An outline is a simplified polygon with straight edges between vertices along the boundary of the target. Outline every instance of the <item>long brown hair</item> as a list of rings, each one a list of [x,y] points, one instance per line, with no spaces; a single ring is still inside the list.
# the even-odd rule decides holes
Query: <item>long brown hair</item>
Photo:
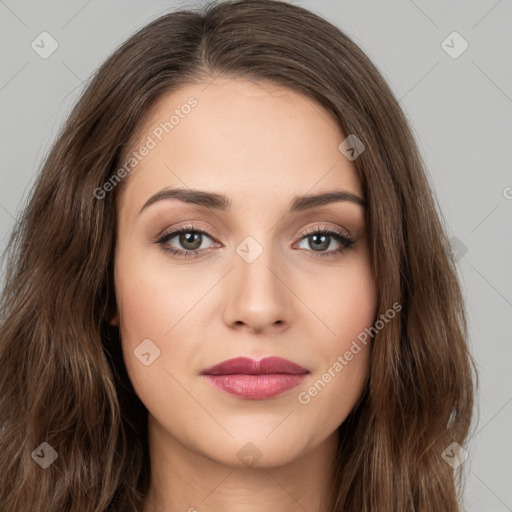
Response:
[[[98,191],[117,171],[143,116],[162,94],[192,83],[205,83],[215,75],[269,81],[306,95],[328,109],[345,135],[356,134],[366,148],[354,162],[368,203],[366,218],[378,295],[378,316],[398,301],[403,310],[373,338],[369,379],[359,403],[339,429],[340,441],[333,493],[334,511],[456,512],[462,495],[461,467],[454,471],[441,455],[453,441],[465,446],[472,419],[476,368],[467,346],[466,315],[454,259],[421,158],[404,114],[382,76],[358,46],[338,28],[308,10],[279,0],[237,0],[210,4],[203,8],[169,13],[148,24],[117,49],[97,71],[71,113],[47,157],[12,234],[5,254],[6,274],[0,307],[0,509],[4,512],[31,510],[88,512],[141,510],[150,480],[147,439],[147,411],[134,392],[124,367],[116,330],[108,322],[114,310],[113,262],[116,231],[115,200],[119,188],[98,200]],[[52,458],[59,456],[44,470],[36,463],[37,457]]]

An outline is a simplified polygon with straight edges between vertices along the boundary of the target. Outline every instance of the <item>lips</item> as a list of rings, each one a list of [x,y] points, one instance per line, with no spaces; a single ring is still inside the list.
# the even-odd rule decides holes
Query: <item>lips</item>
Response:
[[[202,371],[201,374],[206,375],[231,375],[235,374],[256,375],[283,374],[299,375],[309,373],[308,370],[288,360],[278,357],[268,357],[260,360],[256,360],[245,357],[232,358]]]
[[[285,359],[277,357],[269,357],[259,360],[243,357],[237,357],[205,369],[201,373],[209,383],[218,389],[241,398],[259,400],[270,398],[278,395],[300,384],[310,372],[306,369],[297,364]]]

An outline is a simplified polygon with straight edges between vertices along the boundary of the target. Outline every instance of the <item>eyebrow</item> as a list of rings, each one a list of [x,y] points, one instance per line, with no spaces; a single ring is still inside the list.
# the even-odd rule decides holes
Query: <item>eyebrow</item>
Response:
[[[217,210],[224,211],[230,210],[232,204],[229,198],[221,194],[197,190],[177,188],[166,188],[151,196],[139,210],[139,215],[151,205],[162,200],[173,199],[177,199],[183,202],[191,203]],[[344,190],[336,190],[322,193],[299,196],[294,196],[287,213],[292,213],[299,212],[337,202],[351,202],[365,208],[367,205],[367,201],[360,197]]]

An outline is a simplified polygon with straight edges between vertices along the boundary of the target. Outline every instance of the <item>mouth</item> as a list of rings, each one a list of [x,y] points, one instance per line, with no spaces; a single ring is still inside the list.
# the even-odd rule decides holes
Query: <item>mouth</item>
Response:
[[[244,356],[224,361],[214,366],[204,369],[201,373],[210,384],[224,392],[246,399],[259,400],[270,398],[281,394],[297,386],[310,374],[308,370],[293,362],[279,357],[267,357],[258,361]]]

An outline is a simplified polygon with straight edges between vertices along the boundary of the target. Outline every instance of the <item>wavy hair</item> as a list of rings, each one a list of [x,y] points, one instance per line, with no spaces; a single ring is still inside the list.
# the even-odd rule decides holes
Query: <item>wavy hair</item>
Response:
[[[332,512],[456,512],[462,500],[463,480],[460,466],[456,471],[442,459],[442,452],[454,441],[464,446],[471,426],[477,378],[476,367],[468,348],[467,316],[454,258],[429,179],[407,120],[385,80],[363,51],[341,30],[313,12],[280,0],[233,0],[167,13],[136,32],[99,67],[76,103],[44,161],[12,233],[4,257],[6,270],[0,305],[0,509],[4,512],[39,510],[47,512],[129,512],[142,510],[150,479],[147,437],[147,410],[133,390],[122,359],[117,329],[108,323],[116,307],[113,274],[116,227],[115,200],[123,182],[100,201],[96,192],[114,175],[146,112],[164,94],[188,84],[204,83],[216,76],[243,78],[286,86],[327,108],[345,135],[356,134],[367,149],[354,161],[368,205],[366,216],[380,315],[398,301],[402,310],[373,339],[368,382],[358,403],[340,427]],[[53,449],[59,457],[44,471],[36,462],[39,453]]]

